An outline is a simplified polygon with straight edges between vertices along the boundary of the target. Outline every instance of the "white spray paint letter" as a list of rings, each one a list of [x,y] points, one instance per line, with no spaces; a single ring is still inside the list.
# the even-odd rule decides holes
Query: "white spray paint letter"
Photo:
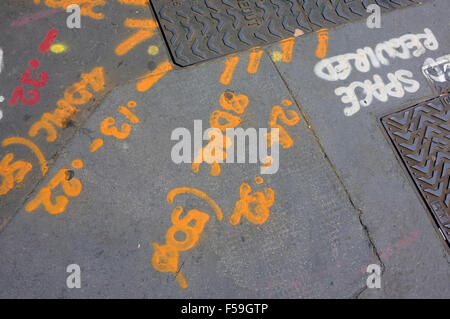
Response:
[[[424,63],[422,69],[423,74],[429,81],[434,82],[438,82],[442,83],[450,80],[450,54],[438,58],[435,60],[432,58],[427,58]]]
[[[314,70],[315,74],[320,78],[329,81],[333,81],[344,80],[348,78],[354,67],[358,72],[366,73],[370,71],[372,67],[379,68],[383,65],[390,65],[389,59],[399,58],[404,60],[423,55],[427,49],[433,51],[438,49],[439,45],[437,40],[430,29],[425,28],[423,34],[408,34],[383,42],[377,44],[374,49],[369,47],[360,48],[354,53],[349,53],[328,58],[322,60],[315,65]]]

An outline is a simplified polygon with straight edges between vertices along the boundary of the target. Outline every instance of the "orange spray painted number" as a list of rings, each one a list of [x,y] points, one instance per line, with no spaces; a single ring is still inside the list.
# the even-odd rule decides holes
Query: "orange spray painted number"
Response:
[[[315,53],[317,58],[321,59],[325,58],[327,54],[328,44],[328,33],[327,29],[320,29],[318,33],[318,45]]]
[[[273,189],[269,188],[264,188],[264,193],[256,192],[251,195],[252,190],[249,184],[243,183],[240,187],[240,200],[236,202],[234,210],[229,220],[230,224],[235,225],[239,224],[241,217],[244,216],[249,221],[254,224],[258,225],[262,224],[269,218],[270,212],[269,208],[273,205],[275,196]]]
[[[11,153],[7,153],[0,162],[0,175],[2,178],[2,182],[0,185],[0,195],[5,195],[13,188],[15,183],[19,183],[23,181],[28,172],[32,169],[32,165],[30,163],[23,161],[16,161],[11,164],[15,156]]]
[[[205,226],[209,219],[209,215],[201,211],[193,209],[188,212],[185,217],[181,218],[183,210],[182,206],[177,206],[172,212],[171,219],[172,225],[168,230],[165,237],[166,243],[162,245],[153,242],[154,253],[152,257],[152,265],[155,270],[162,272],[169,272],[173,274],[181,288],[187,289],[188,285],[184,275],[180,272],[178,267],[179,259],[179,253],[193,248],[198,242]],[[188,187],[181,187],[171,190],[167,196],[167,203],[173,204],[175,197],[184,194],[190,194],[202,199],[209,204],[216,214],[219,221],[223,220],[223,214],[221,208],[207,194],[200,190]],[[182,234],[184,239],[180,239],[176,234]]]
[[[100,126],[100,130],[104,135],[108,136],[112,136],[118,139],[122,140],[127,138],[131,132],[131,125],[127,123],[122,123],[120,130],[115,126],[116,120],[112,117],[107,117],[101,122]],[[123,106],[119,106],[117,110],[120,113],[133,124],[136,124],[140,122],[140,120],[129,108],[134,108],[137,105],[135,101],[129,101],[127,105],[128,107]]]
[[[80,180],[74,177],[72,172],[67,169],[60,169],[57,173],[50,181],[47,185],[40,190],[35,198],[30,201],[25,207],[26,212],[32,212],[42,205],[49,214],[56,215],[64,212],[69,201],[65,195],[56,196],[54,203],[51,199],[52,191],[60,185],[64,194],[70,197],[78,197],[82,190],[82,185]],[[79,160],[74,160],[71,166],[75,169],[82,169],[82,162]]]
[[[296,125],[299,121],[300,117],[298,113],[292,110],[287,111],[288,117],[282,107],[277,105],[271,109],[270,119],[268,123],[271,128],[279,128],[279,136],[278,141],[273,138],[270,133],[267,134],[268,142],[270,148],[274,142],[278,142],[285,150],[293,146],[294,142],[285,129],[285,128],[278,124],[278,118],[283,123],[290,126]]]
[[[173,210],[171,219],[173,224],[168,230],[166,234],[166,243],[162,246],[156,243],[153,243],[153,247],[155,251],[152,258],[152,264],[155,269],[161,272],[169,272],[173,273],[181,287],[185,289],[187,288],[187,283],[182,273],[178,272],[179,252],[188,250],[194,247],[198,242],[205,225],[210,218],[208,214],[197,210],[190,210],[184,218],[180,218],[183,208],[178,206]],[[175,237],[178,232],[184,234],[184,240],[179,240]]]

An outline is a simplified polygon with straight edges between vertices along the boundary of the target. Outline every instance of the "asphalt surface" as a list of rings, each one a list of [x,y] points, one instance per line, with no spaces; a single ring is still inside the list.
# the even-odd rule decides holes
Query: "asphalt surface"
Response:
[[[368,29],[365,19],[328,29],[326,57],[317,58],[319,32],[312,32],[299,37],[182,68],[174,66],[152,12],[145,1],[110,0],[81,15],[81,29],[69,29],[65,21],[70,14],[51,6],[52,1],[7,0],[1,2],[0,47],[4,54],[0,77],[1,114],[0,125],[0,161],[13,155],[11,162],[1,163],[0,226],[0,298],[442,298],[450,298],[450,256],[441,237],[378,122],[380,116],[436,97],[443,92],[436,90],[421,71],[425,60],[450,54],[449,9],[447,0],[437,0],[381,14],[381,28]],[[187,128],[194,135],[194,120],[202,120],[203,129],[211,127],[212,113],[224,112],[223,93],[232,91],[243,110],[229,111],[242,128],[268,128],[276,118],[286,135],[280,141],[278,173],[261,175],[260,163],[220,164],[220,175],[210,171],[210,164],[202,163],[196,171],[189,163],[175,164],[170,156],[176,142],[170,139],[175,128]],[[361,70],[353,64],[338,75],[342,78],[329,80],[317,73],[321,61],[408,35],[422,35],[429,30],[433,36],[421,36],[421,42],[428,40],[422,52],[408,46],[412,54],[397,59],[385,54],[387,62]],[[351,110],[335,91],[357,81],[363,82],[378,75],[385,81],[400,69],[411,73],[402,94],[378,99]],[[183,216],[208,218],[200,232],[193,224],[198,235],[188,249],[171,251],[171,272],[154,262],[159,248],[165,244],[174,223],[173,212],[178,205],[184,208]],[[230,219],[242,194],[242,185],[248,185],[270,215],[259,225],[244,217],[235,226]],[[45,72],[49,75],[36,101],[20,100],[12,107],[13,91],[22,85],[26,92],[33,87],[20,81],[32,58],[40,62],[33,75]],[[81,269],[81,289],[67,288],[67,265],[78,264]],[[381,288],[367,288],[367,265],[376,264],[381,266]],[[52,28],[58,32],[52,48],[43,54],[41,44]],[[255,56],[261,57],[255,67]],[[235,63],[233,71],[226,68]]]

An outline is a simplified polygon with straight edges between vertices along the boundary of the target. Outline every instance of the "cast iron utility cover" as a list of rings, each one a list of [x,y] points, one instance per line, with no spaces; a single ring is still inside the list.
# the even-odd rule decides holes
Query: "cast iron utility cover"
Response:
[[[450,97],[449,94],[421,103],[398,112],[389,114],[381,118],[381,122],[406,170],[412,179],[431,214],[448,248],[450,248],[450,159]]]
[[[250,48],[281,40],[292,36],[297,28],[305,32],[311,31],[299,6],[294,1],[264,0],[260,1],[250,0],[151,0],[152,5],[175,63],[182,66],[189,65]]]
[[[364,18],[371,14],[367,12],[367,6],[371,4],[378,4],[383,12],[406,6],[424,2],[429,0],[150,0],[151,5],[159,24],[175,65],[186,66],[236,52],[280,41],[293,36],[297,29],[305,33],[324,28],[334,27],[338,25]]]

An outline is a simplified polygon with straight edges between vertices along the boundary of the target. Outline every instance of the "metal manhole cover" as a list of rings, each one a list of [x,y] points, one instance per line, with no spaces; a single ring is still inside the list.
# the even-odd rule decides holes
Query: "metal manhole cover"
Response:
[[[305,33],[322,28],[334,27],[338,25],[368,17],[367,7],[371,4],[378,4],[383,12],[390,11],[401,7],[424,2],[429,0],[278,0],[150,0],[151,6],[158,21],[170,53],[175,64],[182,66],[186,66],[239,51],[280,41],[294,35],[297,29]]]
[[[175,63],[182,66],[186,66],[242,50],[279,41],[285,38],[292,37],[296,29],[306,32],[311,30],[307,23],[301,10],[295,1],[265,0],[152,0],[151,3]]]
[[[441,233],[444,237],[448,248],[450,248],[450,146],[450,95],[445,95],[413,106],[398,112],[392,113],[382,117],[381,122],[406,170],[415,184],[421,196],[429,210]]]

